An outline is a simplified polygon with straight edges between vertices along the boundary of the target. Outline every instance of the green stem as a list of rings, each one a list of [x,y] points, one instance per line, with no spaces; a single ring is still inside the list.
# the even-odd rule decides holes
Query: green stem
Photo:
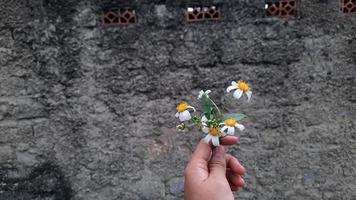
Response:
[[[208,99],[212,102],[214,106],[217,110],[220,116],[222,116],[222,114],[220,110],[213,100],[211,100],[208,96]]]

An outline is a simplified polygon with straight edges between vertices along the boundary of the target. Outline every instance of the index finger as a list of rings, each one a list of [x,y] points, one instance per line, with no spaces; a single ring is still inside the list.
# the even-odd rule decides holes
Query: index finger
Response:
[[[231,145],[238,144],[239,142],[239,138],[235,136],[226,136],[222,138],[221,139],[221,144],[224,145]]]

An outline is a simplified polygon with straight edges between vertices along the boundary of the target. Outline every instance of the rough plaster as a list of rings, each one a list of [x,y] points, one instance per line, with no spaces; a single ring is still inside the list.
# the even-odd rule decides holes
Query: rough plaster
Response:
[[[230,148],[229,152],[238,157],[247,170],[245,177],[247,187],[236,195],[236,199],[338,199],[353,200],[356,196],[356,16],[344,16],[338,12],[338,1],[301,1],[299,16],[295,19],[264,18],[263,1],[224,1],[222,21],[191,24],[185,24],[181,9],[185,2],[173,1],[134,1],[138,17],[138,24],[121,27],[103,27],[100,23],[100,15],[103,8],[120,5],[116,1],[72,0],[13,0],[0,1],[0,199],[75,200],[146,199],[181,199],[183,194],[183,171],[195,146],[202,134],[198,132],[176,133],[175,105],[181,100],[188,100],[194,105],[198,104],[196,97],[199,89],[213,89],[212,96],[219,104],[223,102],[224,89],[231,80],[245,79],[252,84],[254,95],[251,103],[237,102],[231,111],[241,111],[250,117],[243,122],[247,129],[240,136],[241,144]]]

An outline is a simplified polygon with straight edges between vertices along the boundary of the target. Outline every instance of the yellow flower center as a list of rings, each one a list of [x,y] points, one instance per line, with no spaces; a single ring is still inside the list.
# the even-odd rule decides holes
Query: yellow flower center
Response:
[[[185,112],[183,111],[187,110],[188,106],[188,103],[187,102],[183,102],[179,104],[176,108],[178,112]]]
[[[224,121],[225,125],[233,127],[236,125],[237,121],[234,119],[228,119]]]
[[[251,89],[248,83],[244,82],[246,81],[239,80],[238,83],[238,85],[239,89],[243,91],[244,92],[246,92],[250,90]]]
[[[210,135],[214,136],[216,136],[214,137],[219,136],[220,133],[218,128],[209,128],[208,130]]]

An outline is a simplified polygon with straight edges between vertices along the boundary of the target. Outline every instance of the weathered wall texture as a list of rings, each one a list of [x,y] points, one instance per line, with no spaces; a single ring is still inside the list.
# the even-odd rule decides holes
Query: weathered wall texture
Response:
[[[236,195],[237,199],[340,199],[349,200],[356,198],[356,16],[344,16],[338,13],[338,0],[302,0],[300,18],[288,20],[264,18],[263,3],[259,0],[243,1],[231,0],[224,3],[222,21],[192,24],[185,24],[181,4],[176,1],[144,1],[136,2],[139,21],[136,25],[121,27],[103,27],[100,23],[101,9],[114,5],[110,1],[78,0],[1,0],[0,8],[0,199],[104,200],[119,199],[181,199],[183,194],[183,171],[191,153],[202,134],[198,132],[176,133],[175,105],[181,100],[188,100],[194,105],[198,104],[196,99],[199,89],[212,89],[214,99],[221,103],[221,96],[231,80],[245,79],[253,85],[254,96],[250,105],[240,100],[235,109],[250,116],[244,123],[247,128],[241,136],[241,145],[229,149],[230,153],[238,157],[247,169],[246,188]]]

